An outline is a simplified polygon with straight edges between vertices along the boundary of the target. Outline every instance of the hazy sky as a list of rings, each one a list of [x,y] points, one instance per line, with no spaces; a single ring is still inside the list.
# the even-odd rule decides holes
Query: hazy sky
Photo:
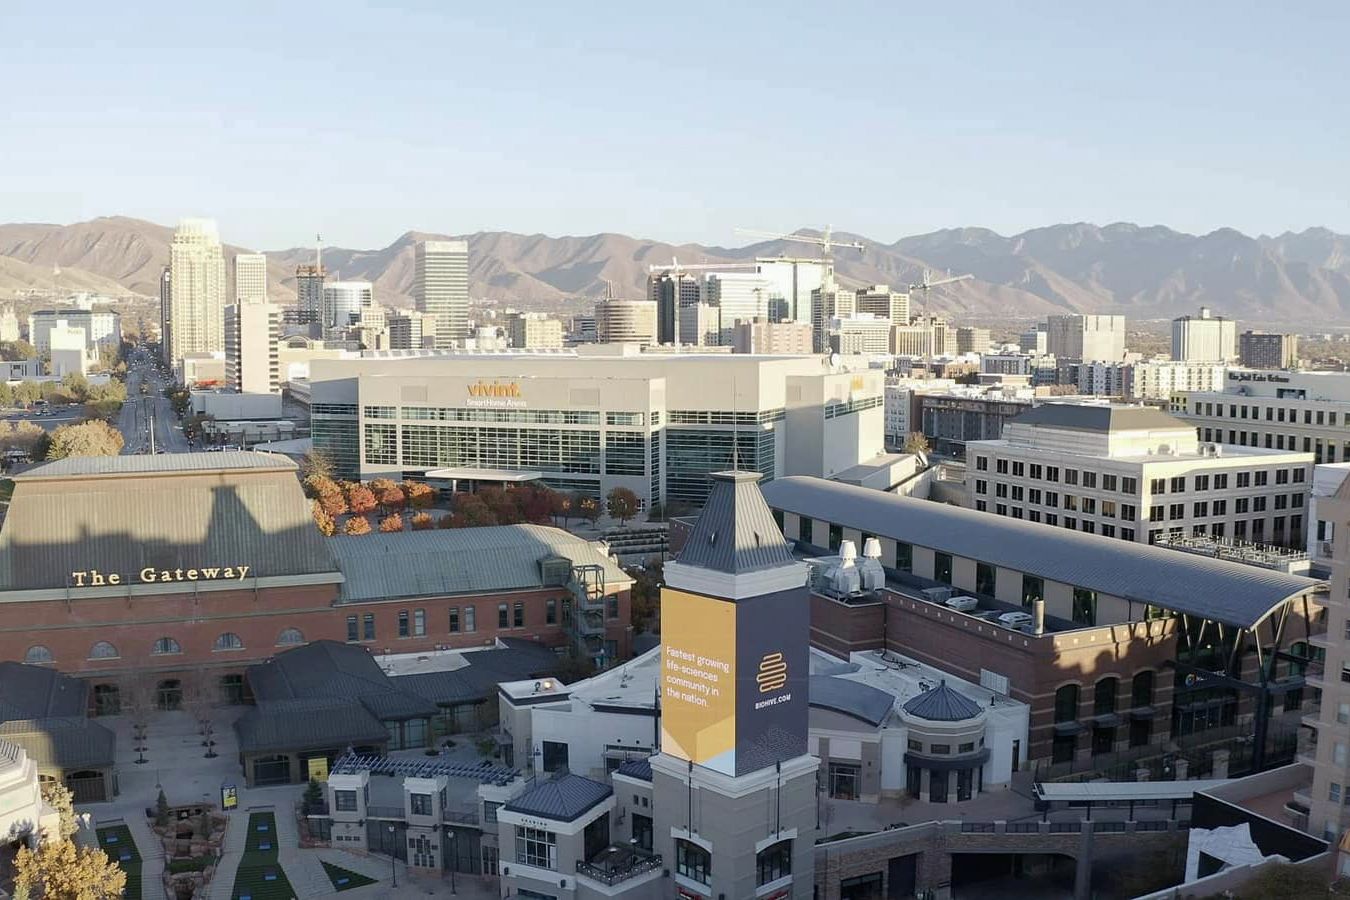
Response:
[[[1201,232],[1228,225],[1252,234],[1321,225],[1350,232],[1350,3],[1065,3],[542,3],[374,2],[168,4],[2,0],[0,9],[0,220],[69,222],[113,213],[170,223],[185,215],[213,215],[232,243],[269,249],[309,243],[317,230],[330,245],[382,247],[408,229],[463,233],[486,228],[571,235],[615,231],[663,239],[740,245],[734,226],[788,230],[827,223],[883,241],[942,227],[980,225],[1006,232],[1062,221],[1133,221]]]

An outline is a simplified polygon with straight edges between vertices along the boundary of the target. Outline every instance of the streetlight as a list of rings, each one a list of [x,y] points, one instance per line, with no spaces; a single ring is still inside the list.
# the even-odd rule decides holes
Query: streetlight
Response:
[[[450,870],[452,886],[452,895],[457,895],[455,879],[455,873],[457,866],[457,856],[454,843],[457,832],[448,829],[445,836],[450,843]]]
[[[396,852],[395,839],[396,829],[394,825],[390,824],[387,829],[391,836],[391,845],[390,849],[391,855],[391,870],[393,882],[393,887],[397,887]]]

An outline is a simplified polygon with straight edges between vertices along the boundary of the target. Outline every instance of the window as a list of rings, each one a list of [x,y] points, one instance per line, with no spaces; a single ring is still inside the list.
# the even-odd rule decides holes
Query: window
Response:
[[[617,595],[611,595],[606,598],[606,618],[614,620],[619,618],[619,599]]]
[[[1048,466],[1046,469],[1046,480],[1050,482],[1059,482],[1059,469],[1055,466]]]
[[[106,641],[97,641],[91,648],[89,655],[89,659],[111,659],[119,657],[119,653],[115,646]]]
[[[289,627],[282,630],[277,637],[276,644],[279,646],[287,646],[303,644],[305,640],[301,631],[297,628]],[[349,634],[350,632],[350,623],[349,625]]]
[[[634,813],[631,820],[632,838],[638,849],[651,853],[653,846],[653,823],[651,817]]]
[[[546,625],[557,625],[557,602],[556,598],[546,598]]]
[[[1236,474],[1236,488],[1246,488],[1251,486],[1251,472],[1240,472]]]
[[[1019,478],[1025,476],[1025,464],[1021,461],[1012,463],[1012,475]]]
[[[982,495],[987,494],[987,481],[978,478],[975,482],[975,493]]]
[[[914,752],[922,752],[923,748],[922,741],[911,738],[907,740],[907,749]]]
[[[1029,468],[1029,474],[1031,479],[1040,481],[1042,478],[1042,465],[1038,464],[1031,464]]]
[[[828,770],[828,782],[829,794],[832,798],[846,800],[855,800],[859,799],[860,767],[854,764],[830,762]]]
[[[432,798],[431,794],[425,793],[409,793],[410,811],[411,815],[430,816],[433,814]]]
[[[1102,483],[1101,487],[1105,491],[1109,491],[1113,492],[1117,490],[1117,486],[1118,476],[1111,474],[1103,474],[1101,479]]]
[[[472,606],[467,606],[463,608],[464,626],[465,633],[472,633],[476,631],[476,607]]]
[[[1255,486],[1265,486],[1268,484],[1269,472],[1266,470],[1258,470],[1255,474]]]
[[[182,652],[181,645],[175,639],[168,637],[162,637],[155,641],[151,651],[152,655],[167,655],[178,654]]]
[[[1064,469],[1064,484],[1077,485],[1078,483],[1078,470],[1072,469]]]
[[[785,840],[766,848],[757,854],[757,886],[762,886],[791,875],[792,840]]]
[[[1073,595],[1072,620],[1078,624],[1092,626],[1096,624],[1097,597],[1095,591],[1082,588],[1074,587]]]
[[[496,824],[498,821],[498,810],[503,804],[499,802],[488,801],[484,801],[483,810],[483,819],[485,824]]]
[[[357,792],[354,790],[333,790],[335,811],[354,812],[358,810],[357,797]]]
[[[541,745],[543,771],[550,773],[559,771],[568,768],[569,760],[569,748],[567,743],[543,740]]]
[[[912,545],[902,542],[896,542],[896,570],[904,572],[912,572]]]
[[[215,641],[213,651],[221,651],[240,650],[245,648],[241,638],[235,633],[229,632],[220,634]]]
[[[1170,478],[1170,491],[1173,493],[1181,493],[1185,491],[1185,476],[1179,476]]]
[[[460,617],[460,611],[458,607],[449,609],[449,634],[460,633],[461,624]]]
[[[1008,485],[1004,483],[995,483],[995,496],[1001,498],[1007,498],[1009,494]]]
[[[950,554],[939,552],[934,552],[934,580],[949,585],[952,583],[952,571],[953,567],[952,558]]]
[[[1336,715],[1336,722],[1340,724],[1346,724],[1350,723],[1350,703],[1339,703]]]
[[[504,629],[509,628],[509,608],[507,603],[502,603],[498,605],[498,629]]]
[[[1121,492],[1132,495],[1137,494],[1137,487],[1138,485],[1136,477],[1122,476],[1121,483]]]
[[[1022,581],[1022,605],[1029,608],[1034,601],[1044,599],[1044,582],[1042,578],[1030,575],[1024,574]]]
[[[43,645],[33,645],[26,650],[25,659],[25,663],[34,665],[50,663],[54,662],[54,657],[49,648]]]
[[[376,637],[375,618],[373,613],[367,613],[363,615],[363,639],[369,641],[373,641]]]
[[[1118,679],[1114,677],[1107,677],[1097,682],[1094,691],[1094,715],[1101,716],[1114,713],[1116,708],[1116,699],[1118,691]]]
[[[1149,521],[1154,522],[1159,522],[1164,520],[1164,507],[1161,505],[1154,505],[1150,507]]]
[[[1058,688],[1055,694],[1054,713],[1056,723],[1076,721],[1078,714],[1078,686],[1074,684],[1068,684]]]
[[[1038,489],[1029,489],[1027,498],[1029,503],[1039,505],[1042,503],[1042,492]]]
[[[347,642],[355,642],[359,640],[358,621],[355,615],[347,616]]]
[[[415,609],[413,617],[413,632],[414,636],[425,636],[426,632],[426,615],[424,609]]]
[[[1333,746],[1332,760],[1334,765],[1343,766],[1347,765],[1347,745],[1342,742],[1336,742]]]
[[[409,622],[409,614],[407,610],[400,610],[398,614],[398,638],[408,638],[410,633]]]
[[[513,627],[518,628],[523,628],[525,624],[524,607],[524,603],[520,601],[516,601],[513,607]]]
[[[1169,520],[1178,520],[1185,517],[1185,509],[1184,504],[1169,504]]]
[[[1193,504],[1193,517],[1208,517],[1208,502],[1197,502]]]
[[[1150,482],[1150,492],[1156,495],[1166,493],[1166,483],[1165,479],[1159,478],[1153,478]]]
[[[1101,504],[1101,515],[1108,518],[1115,518],[1117,514],[1117,504],[1113,501],[1108,501],[1104,500]]]
[[[1086,488],[1096,488],[1096,473],[1091,471],[1084,471],[1082,474],[1082,486]]]
[[[984,456],[976,456],[976,467],[977,471],[988,471],[988,457]]]
[[[950,755],[951,751],[951,744],[930,744],[930,755]]]
[[[1213,477],[1214,488],[1218,490],[1228,489],[1228,475],[1224,473],[1222,474],[1215,474]]]
[[[1136,520],[1137,511],[1135,506],[1131,504],[1122,504],[1120,507],[1120,518],[1126,521],[1132,522]]]
[[[1328,788],[1328,800],[1333,803],[1341,803],[1342,789],[1341,784],[1334,782],[1330,782]]]
[[[1196,491],[1200,491],[1209,490],[1209,482],[1210,480],[1208,475],[1196,475],[1194,481],[1194,487]]]
[[[1133,676],[1131,688],[1131,708],[1142,708],[1151,706],[1153,702],[1154,672],[1150,671],[1142,671]]]
[[[676,839],[676,873],[680,876],[690,879],[701,884],[709,884],[711,856],[707,850],[687,840]]]
[[[996,462],[996,474],[1008,474],[1008,461],[1005,459],[998,459]]]
[[[1226,500],[1215,500],[1211,505],[1212,514],[1215,516],[1222,516],[1226,514]]]
[[[557,870],[557,838],[554,832],[520,826],[516,826],[516,863],[554,870]]]
[[[996,570],[994,566],[981,562],[977,562],[976,569],[976,592],[991,596],[995,595],[996,577]]]

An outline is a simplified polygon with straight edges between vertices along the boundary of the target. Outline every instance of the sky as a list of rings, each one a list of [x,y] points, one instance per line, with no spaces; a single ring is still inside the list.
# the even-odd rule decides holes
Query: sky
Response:
[[[580,235],[606,231],[679,242],[743,245],[736,226],[774,231],[827,225],[884,242],[941,228],[981,225],[1006,234],[1065,221],[1157,223],[1197,234],[1228,226],[1252,235],[1323,226],[1350,233],[1350,54],[1345,50],[1350,4],[1213,2],[1104,4],[1022,3],[650,3],[236,2],[212,4],[3,1],[0,14],[0,221],[75,222],[103,215],[129,215],[169,224],[184,216],[216,217],[226,241],[263,250],[310,244],[319,232],[328,245],[378,249],[408,230],[463,234],[486,229]]]

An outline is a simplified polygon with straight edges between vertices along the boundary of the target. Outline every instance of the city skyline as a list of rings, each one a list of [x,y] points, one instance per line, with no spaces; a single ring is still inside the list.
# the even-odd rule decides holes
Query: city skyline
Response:
[[[0,182],[15,220],[69,222],[117,212],[169,223],[193,212],[214,216],[240,245],[291,247],[316,231],[338,246],[371,247],[411,228],[459,235],[483,229],[580,235],[612,230],[672,241],[732,242],[734,225],[787,230],[832,221],[884,242],[945,227],[983,226],[1005,234],[1062,221],[1161,223],[1193,234],[1230,226],[1252,235],[1319,226],[1350,232],[1337,166],[1347,121],[1314,85],[1341,83],[1346,73],[1331,41],[1345,10],[1261,11],[1237,19],[1212,6],[1069,20],[992,7],[958,15],[877,9],[847,22],[813,26],[748,8],[657,21],[605,7],[583,18],[563,9],[452,12],[417,3],[376,11],[341,2],[321,19],[293,9],[267,10],[268,34],[306,34],[279,52],[226,23],[261,7],[202,13],[190,24],[170,16],[131,17],[93,8],[71,22],[36,8],[5,12],[7,27],[26,38],[0,64],[0,74],[44,88],[11,98],[6,115],[16,140]],[[847,67],[823,73],[777,63],[876,38],[893,34],[896,52],[849,54]],[[690,141],[652,142],[642,121],[653,114],[688,121]],[[699,55],[649,57],[653,30],[670,46],[698,45]]]

